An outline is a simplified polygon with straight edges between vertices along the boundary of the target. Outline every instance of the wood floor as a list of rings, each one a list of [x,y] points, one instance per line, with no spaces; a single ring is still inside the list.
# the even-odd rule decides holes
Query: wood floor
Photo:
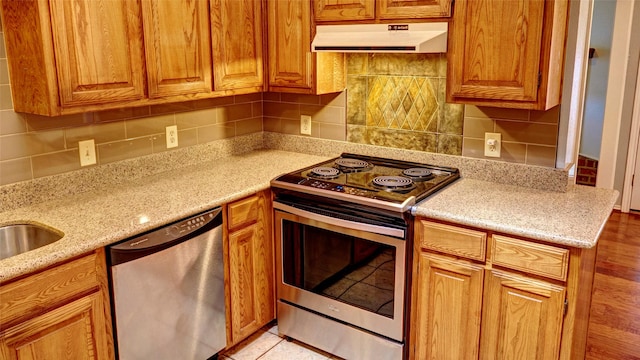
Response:
[[[613,359],[618,360],[640,360],[640,214],[625,214],[615,211],[611,216],[604,229],[598,245],[596,268],[588,334],[586,359],[595,360]]]

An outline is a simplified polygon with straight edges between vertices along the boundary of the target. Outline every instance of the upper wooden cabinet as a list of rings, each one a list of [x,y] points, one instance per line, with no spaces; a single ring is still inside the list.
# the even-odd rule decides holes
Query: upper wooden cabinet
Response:
[[[561,96],[564,58],[564,47],[567,28],[568,0],[515,0],[511,1],[495,0],[476,1],[468,0],[458,0],[455,4],[455,8],[449,32],[447,79],[447,102],[511,108],[546,110],[559,104]]]
[[[72,1],[64,0],[52,0],[50,3],[53,46],[57,67],[61,106],[67,106],[93,104],[114,101],[139,99],[144,96],[142,53],[142,43],[139,11],[137,3],[123,0]]]
[[[141,2],[144,22],[144,33],[148,86],[148,94],[150,98],[164,97],[168,96],[211,92],[212,73],[210,45],[209,9],[207,0],[164,1],[166,0],[145,0]]]
[[[149,105],[263,91],[264,87],[262,52],[262,0],[195,0],[175,1],[153,0],[27,0],[23,1],[1,0],[6,49],[15,111],[51,116],[117,108]]]
[[[451,16],[451,0],[445,0],[341,0],[337,1],[333,0],[314,0],[315,19],[318,23],[327,21],[335,22],[361,20],[382,20],[405,19],[417,19],[447,17]]]
[[[311,2],[307,0],[268,0],[268,36],[269,70],[268,87],[269,91],[314,94],[321,94],[342,91],[346,86],[346,69],[344,53],[311,53],[312,31],[314,27],[311,16]]]
[[[2,5],[3,23],[8,64],[13,93],[15,111],[51,115],[61,114],[61,108],[142,99],[145,94],[144,70],[140,15],[138,2],[119,0],[73,1],[64,0],[38,1],[11,1],[3,0]]]
[[[252,88],[256,91],[262,91],[264,86],[263,69],[264,65],[263,58],[263,44],[262,19],[263,13],[261,0],[211,0],[211,26],[214,69],[214,90],[234,90],[242,88]]]

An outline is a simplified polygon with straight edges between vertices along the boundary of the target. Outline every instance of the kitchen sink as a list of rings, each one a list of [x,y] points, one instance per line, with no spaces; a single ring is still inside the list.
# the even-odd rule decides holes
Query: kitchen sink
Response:
[[[50,229],[43,226],[32,224],[12,224],[10,225],[0,226],[0,260],[29,251],[52,243],[62,238],[63,233],[59,231]]]

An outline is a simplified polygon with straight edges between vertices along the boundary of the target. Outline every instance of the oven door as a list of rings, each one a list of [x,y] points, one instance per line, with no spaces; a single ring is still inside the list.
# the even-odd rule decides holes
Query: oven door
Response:
[[[406,257],[406,230],[339,218],[325,211],[320,214],[293,206],[280,203],[274,201],[275,217],[277,275],[277,292],[280,300],[295,306],[318,313],[398,341],[403,343]]]

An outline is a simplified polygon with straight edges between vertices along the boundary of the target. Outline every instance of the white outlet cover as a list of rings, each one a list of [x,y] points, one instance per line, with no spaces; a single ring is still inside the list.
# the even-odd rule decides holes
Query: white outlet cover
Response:
[[[177,125],[166,126],[166,148],[173,148],[178,147],[178,134]]]
[[[307,115],[301,115],[300,124],[300,133],[303,135],[311,135],[311,120],[312,120],[311,116]]]
[[[501,155],[501,133],[485,133],[484,152],[484,157],[490,157],[499,158]],[[490,144],[493,143],[493,145]]]

